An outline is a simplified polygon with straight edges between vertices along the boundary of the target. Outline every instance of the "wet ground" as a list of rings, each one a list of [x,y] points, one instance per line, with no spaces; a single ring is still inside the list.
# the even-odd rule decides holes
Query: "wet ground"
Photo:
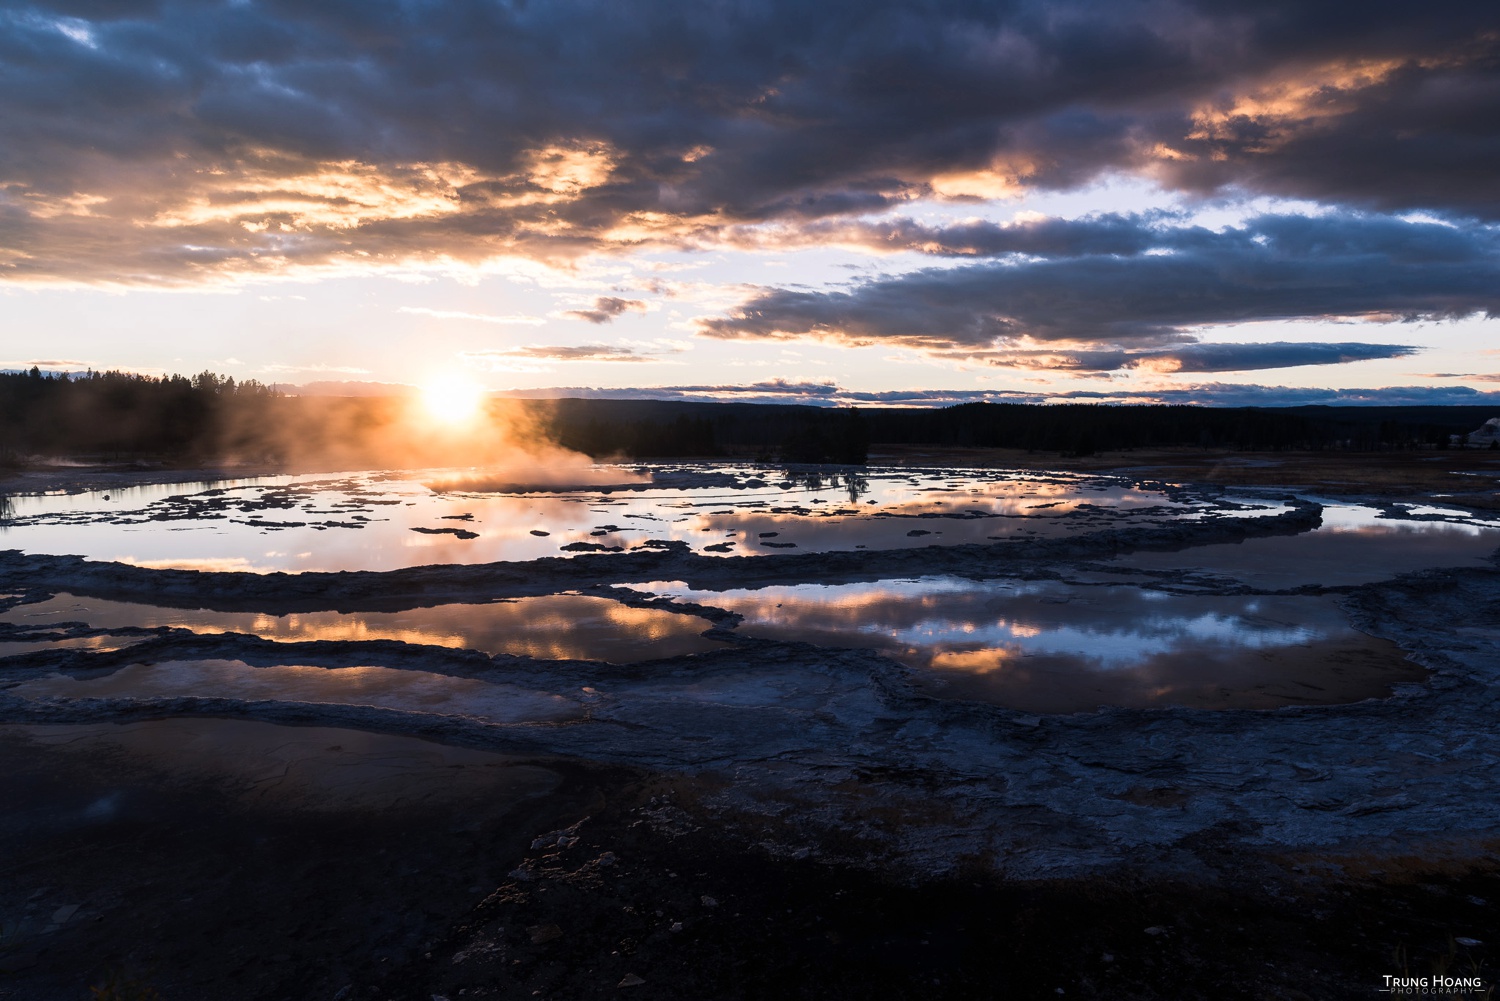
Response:
[[[1445,498],[1265,484],[1203,486],[1128,473],[893,466],[860,471],[666,465],[623,470],[616,486],[535,492],[472,472],[286,477],[12,497],[1,535],[0,619],[0,740],[13,809],[0,824],[15,890],[0,903],[0,997],[76,997],[108,975],[176,997],[576,997],[640,987],[643,996],[988,996],[985,986],[1099,997],[1362,997],[1414,962],[1489,971],[1500,739],[1494,732],[1500,652],[1500,521],[1475,491]],[[1266,974],[1261,952],[1218,925],[1243,919],[1299,958]],[[1345,937],[1312,932],[1314,915],[1350,923]],[[137,906],[161,920],[129,923]]]

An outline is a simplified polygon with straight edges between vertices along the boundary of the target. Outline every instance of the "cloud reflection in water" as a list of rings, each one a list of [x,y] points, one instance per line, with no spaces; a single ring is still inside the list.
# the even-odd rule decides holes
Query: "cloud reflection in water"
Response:
[[[580,595],[556,595],[477,604],[449,604],[391,612],[301,612],[278,616],[252,612],[224,612],[205,609],[177,609],[60,594],[44,602],[22,605],[0,615],[0,622],[41,626],[61,622],[84,622],[95,628],[176,627],[207,633],[238,632],[281,641],[351,641],[390,640],[544,659],[575,659],[626,662],[683,655],[717,648],[723,645],[700,635],[709,625],[701,618],[656,610],[634,608],[609,599]]]
[[[1271,708],[1279,705],[1340,703],[1388,695],[1392,682],[1420,680],[1424,674],[1393,645],[1353,630],[1331,598],[1174,595],[1128,586],[1081,586],[1052,582],[996,581],[980,583],[951,577],[839,585],[805,585],[719,592],[696,591],[671,582],[634,585],[643,590],[732,610],[746,616],[738,631],[747,635],[841,647],[872,648],[917,670],[917,682],[937,693],[1043,712],[1085,712],[1103,705],[1148,707],[1180,704],[1211,708]]]

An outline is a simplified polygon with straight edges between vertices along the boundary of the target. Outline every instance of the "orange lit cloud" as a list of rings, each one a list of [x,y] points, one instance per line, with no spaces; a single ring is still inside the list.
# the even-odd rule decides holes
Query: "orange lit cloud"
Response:
[[[1352,6],[1341,18],[1311,6],[1075,5],[1055,0],[1012,6],[807,5],[775,0],[740,12],[731,33],[714,13],[651,0],[626,7],[588,0],[523,7],[419,5],[396,14],[384,5],[232,5],[228,8],[83,8],[41,0],[3,21],[8,43],[0,68],[0,283],[191,286],[269,278],[381,273],[419,267],[460,273],[520,260],[574,268],[582,257],[670,249],[818,246],[959,256],[1032,253],[1047,226],[946,228],[888,216],[1077,189],[1128,172],[1181,191],[1285,195],[1340,206],[1500,220],[1500,190],[1493,167],[1500,116],[1494,72],[1500,36],[1485,4]],[[908,338],[918,345],[1007,333],[995,325]],[[598,307],[574,312],[595,323],[620,315]]]

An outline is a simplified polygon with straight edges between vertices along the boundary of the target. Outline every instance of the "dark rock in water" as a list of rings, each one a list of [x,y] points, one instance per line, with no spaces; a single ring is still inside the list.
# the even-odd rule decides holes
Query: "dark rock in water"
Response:
[[[437,528],[417,527],[411,527],[411,531],[429,535],[450,534],[462,540],[471,540],[479,537],[479,533],[463,529],[448,527]]]
[[[579,541],[560,546],[561,551],[572,552],[623,552],[623,547],[617,546],[607,546],[602,544],[583,542]]]
[[[734,548],[736,544],[732,542],[724,542],[703,547],[703,552],[724,553],[730,552]]]
[[[762,542],[761,545],[770,548],[797,548],[797,544],[789,542],[785,543],[771,542]]]
[[[758,534],[760,538],[774,538],[778,536],[780,532],[763,532]]]
[[[909,537],[916,537],[925,536],[933,533],[927,530],[914,529],[905,533]]]
[[[550,532],[535,529],[530,531],[530,535],[538,537],[546,537],[550,536]]]
[[[633,548],[640,549],[653,549],[661,551],[680,551],[686,553],[691,552],[691,547],[686,543],[678,540],[648,539]]]
[[[473,521],[475,516],[471,513],[464,513],[462,514],[441,516],[442,520],[450,520]]]

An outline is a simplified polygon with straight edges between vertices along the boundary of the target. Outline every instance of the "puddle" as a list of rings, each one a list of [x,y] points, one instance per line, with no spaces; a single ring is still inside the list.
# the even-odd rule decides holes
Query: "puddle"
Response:
[[[94,628],[177,627],[204,633],[237,632],[280,641],[362,641],[382,639],[544,659],[582,659],[621,663],[698,653],[722,647],[722,643],[699,635],[710,625],[699,617],[649,609],[633,608],[609,599],[582,595],[556,595],[477,604],[450,604],[392,612],[306,612],[283,615],[176,609],[60,594],[42,602],[18,606],[0,614],[0,622],[36,627],[62,622],[82,622]]]
[[[719,592],[696,591],[672,582],[632,585],[641,590],[732,610],[746,616],[738,631],[746,635],[840,647],[873,648],[917,670],[917,681],[935,694],[986,701],[1033,712],[1072,713],[1108,706],[1146,707],[1180,705],[1214,709],[1345,703],[1389,695],[1392,683],[1421,681],[1425,674],[1392,644],[1353,630],[1331,597],[1179,596],[1122,585],[1080,586],[1049,582],[976,582],[952,578],[924,578],[843,585],[805,585]]]
[[[128,665],[102,676],[88,677],[54,674],[13,686],[8,693],[24,698],[124,698],[143,699],[189,697],[355,705],[443,715],[462,715],[497,723],[552,722],[580,718],[581,705],[558,695],[530,691],[514,686],[416,671],[369,666],[330,669],[316,666],[286,665],[255,667],[238,660],[191,660]]]
[[[1174,486],[1141,487],[1117,477],[1023,471],[875,469],[846,474],[797,473],[771,468],[656,464],[637,467],[653,477],[652,484],[540,492],[473,489],[475,471],[373,472],[340,477],[290,476],[14,497],[0,528],[0,547],[158,567],[226,571],[385,570],[418,565],[512,561],[681,543],[708,555],[743,555],[916,547],[1069,535],[1162,520],[1273,515],[1283,510],[1282,502],[1194,495]]]
[[[1173,553],[1132,553],[1115,561],[1144,569],[1199,569],[1222,574],[1265,589],[1284,589],[1312,583],[1333,586],[1384,581],[1403,573],[1435,568],[1489,566],[1488,558],[1500,545],[1500,522],[1443,509],[1414,507],[1404,509],[1404,516],[1361,505],[1325,502],[1322,527],[1293,537],[1249,538],[1240,543],[1204,546]]]
[[[487,802],[516,801],[551,792],[561,781],[555,772],[492,753],[446,746],[414,738],[374,734],[329,727],[290,727],[250,721],[202,719],[171,719],[124,724],[0,726],[0,735],[85,758],[96,776],[153,772],[163,784],[207,785],[217,793],[225,791],[250,804],[277,809],[331,813],[345,810],[388,811],[423,808],[485,797]],[[79,824],[96,823],[120,807],[119,794],[88,804],[77,819]]]

